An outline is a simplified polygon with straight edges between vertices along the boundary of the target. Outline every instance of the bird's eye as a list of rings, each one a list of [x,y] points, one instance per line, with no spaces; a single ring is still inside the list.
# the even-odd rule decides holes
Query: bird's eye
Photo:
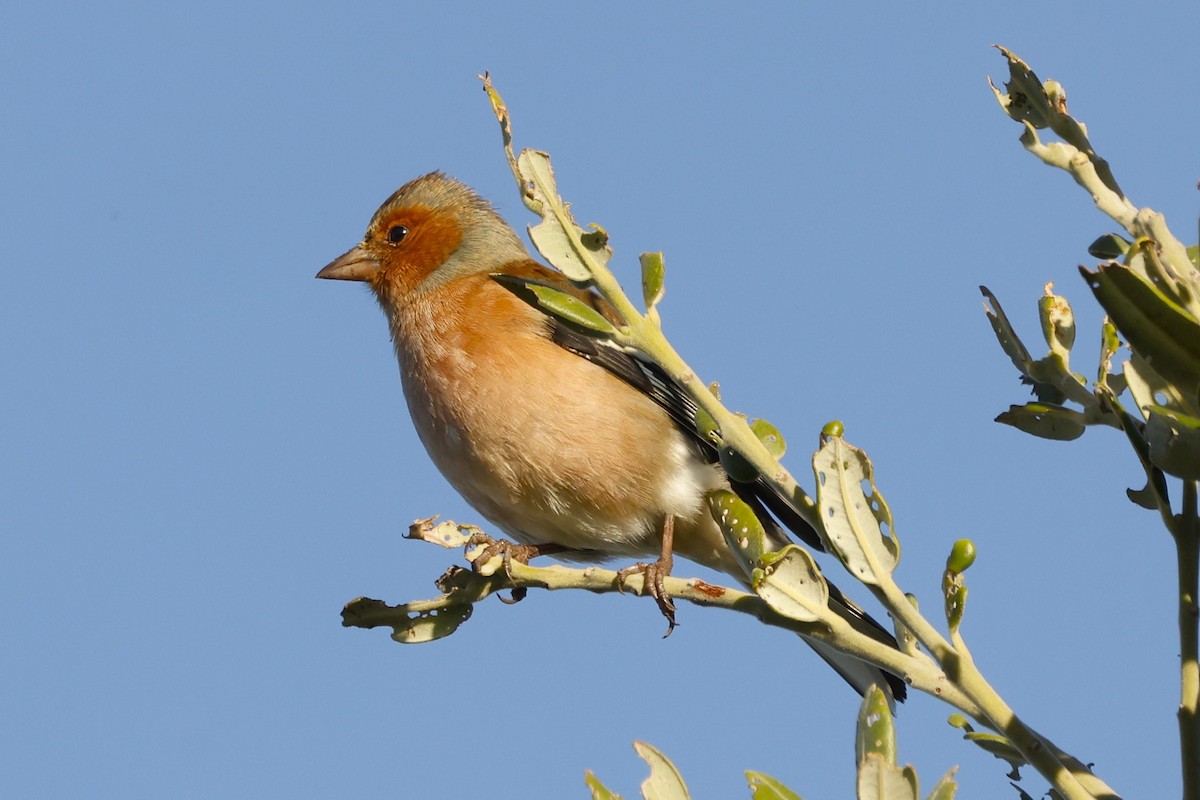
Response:
[[[393,244],[397,244],[405,238],[409,231],[406,227],[398,225],[392,227],[388,230],[387,237],[388,241]]]

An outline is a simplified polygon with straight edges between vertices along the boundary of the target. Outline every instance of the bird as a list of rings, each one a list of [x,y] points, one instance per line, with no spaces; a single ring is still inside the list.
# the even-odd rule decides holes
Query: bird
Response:
[[[475,510],[511,539],[521,560],[544,553],[575,562],[655,558],[621,569],[617,586],[634,571],[645,574],[645,584],[674,628],[674,606],[661,584],[678,555],[747,583],[745,569],[727,544],[704,499],[713,491],[733,489],[754,508],[777,549],[789,541],[767,508],[812,548],[823,550],[819,537],[786,501],[763,484],[736,483],[721,470],[713,443],[696,432],[695,406],[679,386],[648,362],[577,329],[523,299],[512,285],[530,281],[566,292],[610,318],[613,312],[598,294],[532,258],[516,232],[480,193],[442,172],[431,172],[402,185],[374,212],[362,241],[321,269],[316,278],[367,283],[387,318],[407,406],[417,433],[434,465]],[[874,684],[903,701],[907,688],[901,678],[808,637],[804,639],[861,695]],[[830,584],[830,606],[858,630],[894,648],[897,642],[887,630]]]

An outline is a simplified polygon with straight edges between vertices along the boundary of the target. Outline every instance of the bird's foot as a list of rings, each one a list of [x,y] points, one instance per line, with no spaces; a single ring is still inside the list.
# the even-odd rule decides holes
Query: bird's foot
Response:
[[[554,544],[534,545],[519,544],[505,539],[497,539],[483,532],[475,532],[468,540],[465,548],[469,551],[473,547],[484,545],[484,549],[471,561],[474,572],[482,574],[485,566],[498,556],[503,556],[503,566],[505,573],[511,577],[511,565],[513,561],[527,565],[532,558],[562,552],[565,548]],[[528,591],[526,587],[514,587],[509,598],[497,595],[501,601],[507,604],[514,604],[524,599]]]
[[[639,574],[643,575],[643,593],[653,597],[660,611],[669,624],[663,638],[667,638],[677,626],[674,601],[665,588],[664,581],[671,573],[673,566],[673,540],[674,518],[669,516],[664,519],[660,556],[656,562],[640,562],[618,571],[616,583],[618,591],[623,591],[625,582],[630,575]]]
[[[668,637],[677,626],[675,603],[664,587],[664,580],[670,573],[672,566],[671,559],[667,559],[665,564],[661,558],[657,561],[648,563],[640,562],[617,571],[617,589],[623,592],[625,581],[632,575],[639,574],[643,576],[643,592],[653,597],[660,611],[669,624],[663,638]]]

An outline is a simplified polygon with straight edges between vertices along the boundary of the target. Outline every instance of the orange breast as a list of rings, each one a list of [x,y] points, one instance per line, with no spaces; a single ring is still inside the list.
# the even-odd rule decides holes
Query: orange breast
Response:
[[[436,301],[408,311],[394,333],[403,368],[405,390],[416,427],[430,455],[446,477],[474,506],[509,535],[521,540],[606,550],[609,554],[648,555],[657,551],[658,534],[664,513],[690,520],[703,513],[702,493],[723,482],[720,473],[695,458],[665,412],[654,402],[603,369],[559,347],[548,338],[545,317],[484,274],[459,279],[439,289]]]

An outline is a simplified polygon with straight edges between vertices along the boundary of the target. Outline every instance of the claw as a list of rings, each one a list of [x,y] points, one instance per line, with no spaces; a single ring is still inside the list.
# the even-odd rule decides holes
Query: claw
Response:
[[[498,594],[497,596],[500,601],[509,605],[513,605],[524,599],[528,593],[528,589],[525,587],[515,587],[508,598]]]
[[[632,574],[641,574],[643,578],[643,592],[653,597],[661,613],[667,619],[668,627],[663,639],[668,638],[677,626],[674,601],[665,589],[664,580],[671,572],[673,565],[673,540],[674,518],[669,516],[664,519],[662,535],[662,543],[659,560],[652,562],[639,562],[631,566],[619,570],[617,574],[617,590],[623,592],[625,582]]]

